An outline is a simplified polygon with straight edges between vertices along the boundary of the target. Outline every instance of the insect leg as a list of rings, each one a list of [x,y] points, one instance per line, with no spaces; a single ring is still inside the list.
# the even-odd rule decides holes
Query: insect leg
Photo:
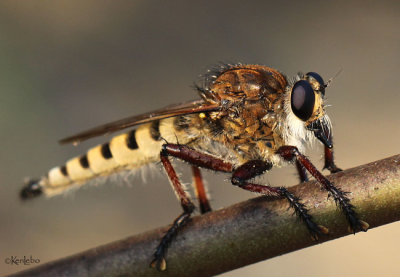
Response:
[[[295,211],[295,212],[306,225],[311,235],[314,239],[318,239],[318,235],[323,234],[327,234],[328,230],[326,227],[319,225],[313,222],[311,215],[308,214],[308,210],[306,209],[304,204],[299,201],[300,199],[289,192],[286,188],[282,187],[272,187],[263,185],[255,184],[246,181],[257,176],[272,168],[272,163],[266,162],[259,160],[254,160],[246,163],[237,168],[233,173],[231,181],[232,181],[232,184],[238,186],[243,189],[254,192],[261,193],[268,196],[277,197],[281,197],[285,198],[289,201],[290,205]]]
[[[299,177],[301,183],[306,182],[309,180],[307,174],[307,172],[305,168],[302,164],[297,161],[296,162],[296,166]]]
[[[189,163],[194,166],[210,169],[216,171],[225,172],[229,173],[233,171],[233,165],[230,163],[223,160],[207,154],[199,152],[185,145],[175,144],[171,144],[167,143],[162,146],[162,153],[165,155],[173,156]]]
[[[350,225],[351,231],[354,233],[359,230],[366,231],[368,228],[368,224],[365,222],[359,219],[355,211],[354,210],[354,206],[350,203],[350,199],[346,196],[347,192],[345,192],[340,189],[335,187],[327,178],[322,175],[310,161],[308,158],[301,154],[295,146],[283,146],[278,149],[276,153],[278,154],[286,160],[291,161],[295,159],[303,166],[307,169],[307,171],[321,183],[334,199],[336,203],[341,209],[345,215]]]
[[[206,213],[212,210],[208,199],[207,193],[202,177],[200,170],[197,166],[192,166],[193,181],[195,190],[199,201],[200,210],[202,214]]]
[[[212,156],[198,152],[184,145],[174,144],[167,144],[162,145],[162,150],[160,154],[161,161],[164,167],[176,193],[181,202],[184,211],[173,223],[173,224],[164,236],[158,246],[154,255],[154,259],[151,264],[151,266],[161,271],[166,269],[165,255],[169,245],[182,227],[187,223],[195,207],[184,190],[174,169],[168,157],[171,156],[179,158],[190,163],[195,166],[208,168],[219,171],[231,172],[233,166],[229,163],[223,161]]]
[[[335,173],[341,171],[343,170],[339,168],[335,165],[334,160],[333,147],[332,147],[330,148],[326,146],[324,146],[324,158],[325,162],[323,170],[324,169],[328,169],[331,173]],[[328,141],[331,141],[332,145],[333,146],[332,132],[328,129],[325,129],[325,134],[328,138]]]
[[[331,173],[334,173],[342,171],[342,169],[338,168],[334,162],[334,159],[333,148],[329,148],[325,146],[324,153],[325,153],[324,158],[325,156],[324,161],[325,159],[324,169],[328,169]]]
[[[162,239],[157,247],[156,251],[154,254],[154,259],[151,263],[150,266],[160,271],[164,271],[166,268],[166,264],[165,255],[169,245],[176,235],[179,229],[181,229],[189,220],[190,216],[194,210],[194,206],[190,199],[188,194],[185,191],[169,159],[167,154],[162,151],[160,155],[161,161],[168,176],[174,190],[181,203],[184,212],[176,218],[172,225]]]
[[[246,190],[261,193],[268,196],[275,197],[285,197],[298,215],[306,224],[313,238],[316,239],[318,234],[329,232],[324,226],[318,225],[313,222],[311,217],[303,204],[298,201],[300,200],[283,187],[272,187],[249,183],[248,180],[261,174],[273,167],[271,163],[258,160],[250,161],[246,163],[234,170],[233,165],[220,159],[214,157],[194,150],[185,145],[169,144],[165,144],[162,150],[170,155],[181,159],[199,167],[207,168],[212,170],[226,172],[234,172],[232,176],[232,183]]]

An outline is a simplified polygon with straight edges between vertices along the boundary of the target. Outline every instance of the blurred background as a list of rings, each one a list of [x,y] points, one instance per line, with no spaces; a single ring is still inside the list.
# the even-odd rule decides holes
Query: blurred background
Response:
[[[93,139],[78,146],[61,146],[56,142],[61,138],[100,124],[197,97],[191,86],[207,69],[219,62],[235,62],[263,64],[276,68],[292,77],[299,71],[317,71],[327,80],[343,69],[327,92],[330,116],[333,121],[337,164],[343,168],[353,167],[400,153],[400,120],[399,113],[400,95],[398,85],[400,62],[400,1],[392,1],[234,1],[0,1],[0,8],[0,222],[0,276],[28,268],[5,264],[4,260],[12,255],[37,257],[43,263],[171,223],[181,209],[162,171],[158,168],[155,175],[144,183],[141,178],[109,180],[99,187],[89,186],[65,197],[43,198],[23,203],[17,197],[25,176],[35,177],[46,173],[49,168],[62,163],[106,138]],[[398,249],[400,242],[400,223],[395,223],[266,261],[224,274],[230,276],[400,276]],[[231,186],[226,175],[206,173],[215,208],[220,208],[255,196]],[[298,182],[293,168],[274,170],[263,179],[276,185],[293,185]],[[307,153],[318,166],[322,167],[322,149],[319,145]],[[190,172],[186,165],[180,165],[185,183],[191,181]]]

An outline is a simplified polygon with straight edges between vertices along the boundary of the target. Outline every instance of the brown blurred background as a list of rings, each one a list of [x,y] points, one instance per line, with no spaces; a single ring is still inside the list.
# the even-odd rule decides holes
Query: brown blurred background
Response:
[[[400,102],[399,78],[400,58],[400,1],[335,1],[330,4],[320,1],[150,1],[2,1],[0,5],[0,231],[0,275],[22,270],[29,267],[4,264],[4,260],[12,255],[37,257],[43,263],[170,223],[180,211],[180,207],[162,171],[144,184],[138,177],[127,186],[123,180],[109,181],[98,187],[86,187],[71,195],[22,203],[17,197],[25,176],[38,177],[49,169],[105,139],[92,140],[77,147],[57,145],[57,140],[81,130],[130,115],[144,112],[176,102],[197,98],[190,86],[207,68],[219,62],[257,63],[272,66],[292,77],[298,70],[319,72],[327,80],[342,68],[342,72],[327,91],[330,107],[328,111],[334,124],[337,163],[344,169],[400,153],[400,119],[398,110]],[[279,257],[228,273],[223,276],[400,276],[399,258],[400,222]],[[215,209],[255,196],[231,186],[224,175],[207,174]],[[273,171],[264,178],[266,183],[292,185],[297,183],[293,169],[287,168]],[[321,167],[321,149],[319,145],[308,154]],[[187,166],[181,165],[185,182],[191,181]]]

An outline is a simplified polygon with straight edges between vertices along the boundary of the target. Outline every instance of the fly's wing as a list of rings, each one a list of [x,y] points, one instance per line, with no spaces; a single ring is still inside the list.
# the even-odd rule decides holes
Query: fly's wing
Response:
[[[220,105],[212,103],[206,103],[202,100],[197,100],[184,103],[168,106],[164,108],[147,113],[122,119],[117,121],[96,127],[69,137],[63,139],[59,141],[61,144],[65,144],[70,143],[77,144],[82,141],[98,136],[114,132],[130,127],[141,124],[147,123],[153,121],[162,119],[181,115],[198,113],[205,112],[216,111],[220,110]]]

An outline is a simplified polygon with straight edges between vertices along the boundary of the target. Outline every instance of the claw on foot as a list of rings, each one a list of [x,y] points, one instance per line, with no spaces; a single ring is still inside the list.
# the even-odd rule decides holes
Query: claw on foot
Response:
[[[337,167],[335,167],[331,169],[331,173],[335,173],[343,171],[343,170]]]
[[[310,230],[311,235],[311,239],[314,241],[318,241],[319,237],[319,235],[325,235],[329,234],[329,229],[326,227],[322,225],[314,225],[313,231]]]
[[[336,165],[333,166],[329,165],[325,165],[323,169],[325,169],[329,170],[332,174],[335,173],[343,171],[340,167],[339,169]]]
[[[357,227],[357,231],[356,229],[355,231],[353,227],[349,225],[348,228],[348,232],[351,233],[355,234],[358,230],[365,232],[369,229],[369,224],[367,222],[360,220],[358,220],[358,223],[356,227]]]
[[[326,227],[322,225],[318,225],[319,230],[322,234],[326,235],[329,234],[329,229]]]
[[[151,262],[150,267],[157,269],[159,271],[165,271],[166,269],[166,262],[165,258],[156,258]]]
[[[359,223],[360,221],[360,226],[362,231],[366,232],[369,228],[369,224],[367,222],[360,220]]]

